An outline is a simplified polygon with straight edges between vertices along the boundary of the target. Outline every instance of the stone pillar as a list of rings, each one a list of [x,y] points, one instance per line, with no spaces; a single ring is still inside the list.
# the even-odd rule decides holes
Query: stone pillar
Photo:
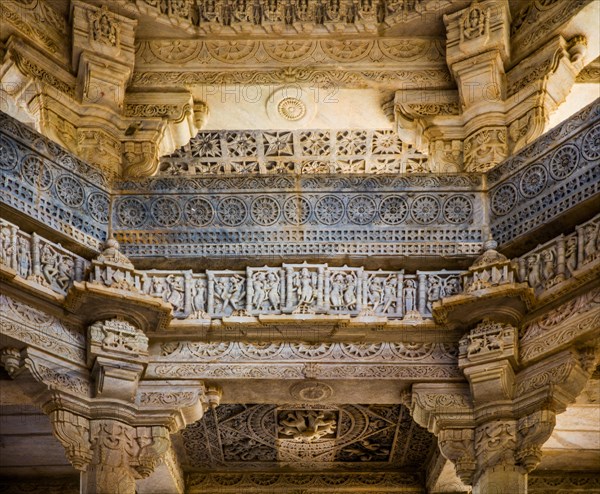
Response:
[[[220,399],[220,391],[213,388],[207,389],[200,381],[180,381],[175,388],[172,383],[158,380],[144,381],[143,374],[148,361],[148,339],[140,329],[124,319],[115,318],[94,323],[88,329],[87,366],[82,365],[78,367],[55,356],[36,349],[26,348],[20,351],[14,348],[5,348],[0,351],[0,362],[14,379],[18,379],[23,389],[41,408],[49,416],[54,434],[65,449],[66,456],[73,466],[81,472],[81,494],[136,494],[136,480],[147,478],[163,460],[171,446],[170,435],[201,418],[207,408],[216,406]]]

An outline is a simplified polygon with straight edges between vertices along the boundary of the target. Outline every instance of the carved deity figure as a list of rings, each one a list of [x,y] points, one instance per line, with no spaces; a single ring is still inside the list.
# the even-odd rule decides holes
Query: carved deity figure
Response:
[[[428,279],[429,285],[427,291],[427,308],[429,312],[432,312],[432,306],[434,301],[440,300],[443,296],[443,288],[441,282],[439,278],[435,276],[430,276]]]
[[[0,255],[1,263],[7,266],[11,266],[11,257],[13,249],[10,229],[7,227],[3,227],[0,231]]]
[[[573,237],[568,238],[565,248],[565,260],[566,266],[571,276],[573,275],[577,268],[577,239],[574,235]]]
[[[479,8],[477,7],[471,9],[467,16],[465,16],[462,26],[462,35],[465,40],[471,40],[484,35],[488,27],[489,19],[489,15]]]
[[[543,277],[547,285],[551,281],[554,275],[554,253],[549,249],[544,251],[541,253],[543,263],[542,272]]]
[[[584,232],[584,262],[589,262],[595,259],[598,254],[598,250],[599,236],[598,236],[600,224],[590,224],[585,227]]]
[[[344,279],[343,274],[339,273],[333,276],[331,280],[329,297],[332,308],[339,310],[343,308],[343,304],[342,300],[344,287]]]
[[[280,279],[278,275],[273,272],[269,272],[267,276],[266,285],[266,290],[268,299],[271,305],[273,310],[279,309],[281,301],[279,291]]]
[[[536,288],[541,285],[541,279],[539,261],[539,255],[535,254],[530,256],[527,258],[528,274],[528,282],[531,287]]]
[[[299,273],[295,273],[294,280],[294,286],[296,289],[298,300],[298,305],[309,305],[314,301],[316,290],[314,287],[314,283],[313,276],[307,268],[303,268]]]
[[[240,303],[245,293],[243,284],[245,279],[236,274],[229,277],[224,277],[217,280],[215,284],[215,294],[220,304],[220,311],[225,312],[230,306],[233,311],[240,309]]]
[[[349,310],[355,310],[357,302],[356,295],[356,288],[357,284],[356,275],[352,273],[346,275],[344,282],[345,282],[345,287],[343,295],[343,300],[345,307]]]
[[[195,317],[199,318],[205,313],[206,301],[206,287],[204,281],[198,278],[193,285],[192,308]]]
[[[18,265],[18,270],[19,276],[25,278],[29,275],[31,264],[30,246],[28,241],[24,238],[20,238],[18,241],[17,253]]]
[[[166,301],[170,303],[173,307],[176,312],[184,311],[184,294],[185,292],[182,278],[177,278],[171,274],[166,279],[167,284],[169,289]]]
[[[373,274],[367,281],[367,294],[368,304],[372,307],[373,311],[377,311],[378,307],[382,304],[384,291],[383,286],[383,281],[379,278],[375,277]]]
[[[325,412],[320,410],[296,410],[286,414],[285,418],[279,419],[279,432],[283,435],[292,436],[294,440],[301,442],[311,442],[320,439],[324,436],[334,433],[337,425],[335,418],[327,417]]]
[[[164,280],[161,278],[157,277],[153,277],[152,280],[151,291],[151,295],[153,296],[162,298],[165,290]]]
[[[258,273],[255,273],[252,279],[253,283],[252,287],[253,289],[252,305],[255,309],[259,310],[263,309],[264,302],[267,300],[266,285],[267,284],[266,275],[263,271]]]
[[[70,284],[73,278],[74,274],[74,260],[70,257],[64,256],[58,261],[57,271],[56,282],[61,289],[66,290]]]
[[[386,279],[383,288],[383,303],[382,312],[384,313],[389,311],[392,306],[396,304],[397,294],[397,285],[398,283],[396,277],[393,275],[389,275]]]
[[[109,15],[106,9],[100,11],[97,15],[93,16],[92,25],[92,39],[97,42],[112,46],[117,46],[118,42],[118,32],[116,23]]]
[[[41,251],[40,261],[44,277],[48,284],[52,284],[55,277],[58,271],[58,255],[48,244],[44,244],[44,245]]]
[[[403,294],[404,292],[405,309],[405,313],[415,310],[416,296],[416,284],[414,280],[408,280],[404,281],[404,287]]]

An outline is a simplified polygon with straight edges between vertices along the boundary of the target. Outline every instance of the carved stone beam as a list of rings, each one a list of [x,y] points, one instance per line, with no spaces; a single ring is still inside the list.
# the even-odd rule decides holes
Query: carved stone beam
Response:
[[[397,132],[403,142],[409,143],[422,152],[427,152],[433,138],[438,139],[442,137],[439,130],[442,126],[462,126],[462,122],[459,118],[458,93],[454,90],[435,90],[413,89],[396,90],[394,101],[394,116]],[[430,137],[429,128],[434,126],[436,130]]]
[[[126,94],[124,111],[127,126],[123,143],[123,172],[126,176],[137,177],[153,175],[158,168],[160,156],[169,154],[190,141],[204,125],[208,116],[208,108],[206,104],[200,101],[194,101],[189,92],[184,90],[179,91],[175,90],[168,92],[130,92]]]
[[[574,36],[567,41],[561,36],[556,36],[535,52],[515,65],[507,74],[506,120],[508,125],[509,149],[511,153],[515,153],[541,135],[544,131],[549,117],[565,100],[584,65],[584,55],[587,49],[587,42],[584,36]]]
[[[143,293],[142,288],[146,274],[136,270],[128,258],[119,252],[119,243],[111,237],[105,244],[102,252],[96,259],[92,260],[89,281],[81,282],[74,282],[67,294],[65,305],[67,309],[83,317],[84,322],[91,323],[95,321],[118,317],[130,323],[144,332],[156,331],[167,327],[172,317],[172,305],[162,300]]]
[[[442,323],[452,321],[467,326],[472,325],[485,318],[517,326],[534,302],[534,292],[526,282],[518,283],[517,267],[503,255],[496,251],[497,243],[489,239],[484,245],[484,251],[481,255],[466,272],[461,275],[463,289],[462,293],[441,299],[433,303],[433,314],[435,319]]]

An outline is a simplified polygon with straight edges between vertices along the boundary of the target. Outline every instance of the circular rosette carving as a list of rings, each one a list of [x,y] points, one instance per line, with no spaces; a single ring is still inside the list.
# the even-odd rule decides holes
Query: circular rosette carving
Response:
[[[308,199],[300,196],[289,197],[284,203],[283,209],[285,220],[291,224],[303,224],[307,222],[311,216],[312,208]]]
[[[226,354],[230,350],[232,343],[226,342],[217,342],[215,343],[203,343],[189,344],[189,349],[192,354],[197,357],[205,359],[208,358],[220,357]]]
[[[596,125],[586,133],[583,139],[582,148],[582,152],[585,158],[589,160],[598,160],[600,157],[600,125]]]
[[[424,55],[429,42],[415,39],[381,39],[379,42],[379,46],[381,50],[386,56],[399,61],[407,61],[416,59]]]
[[[317,343],[313,344],[303,343],[291,343],[290,346],[293,353],[297,356],[301,358],[318,358],[323,357],[329,354],[333,347],[331,343]]]
[[[5,135],[0,135],[0,169],[9,170],[15,168],[18,162],[17,158],[18,154],[15,146]]]
[[[411,209],[411,216],[416,223],[423,224],[429,224],[435,221],[438,217],[440,210],[440,205],[438,200],[434,197],[430,195],[424,195],[416,198],[413,203]]]
[[[214,474],[211,479],[216,483],[223,486],[233,486],[238,484],[242,482],[243,478],[243,474]]]
[[[373,47],[374,42],[370,41],[347,39],[345,40],[321,40],[321,47],[326,54],[335,60],[343,62],[356,62],[366,57]]]
[[[568,144],[563,146],[554,153],[550,160],[550,174],[554,179],[559,180],[566,178],[574,172],[579,162],[579,151],[574,145]]]
[[[48,168],[39,157],[32,155],[28,155],[23,160],[21,166],[21,174],[26,181],[42,190],[48,190],[52,184],[52,174]]]
[[[277,105],[277,109],[280,115],[285,119],[290,121],[294,121],[302,119],[306,113],[306,105],[299,99],[291,97],[288,97],[281,100]]]
[[[277,356],[282,350],[282,345],[279,343],[257,343],[249,344],[240,342],[239,345],[241,351],[243,355],[249,358],[254,359],[258,359],[269,358]]]
[[[377,208],[375,201],[369,197],[364,195],[353,197],[349,202],[347,209],[347,213],[349,220],[353,223],[362,225],[369,224],[374,218],[376,214]]]
[[[231,64],[243,62],[251,58],[255,53],[259,45],[257,41],[240,40],[224,41],[206,41],[206,47],[208,51],[213,57],[222,62]]]
[[[388,196],[380,203],[379,212],[380,217],[384,223],[392,225],[397,225],[405,221],[408,214],[408,206],[404,198],[400,196]]]
[[[410,360],[421,360],[431,355],[434,347],[432,343],[391,343],[390,348],[395,355],[403,359]]]
[[[152,203],[151,210],[151,215],[158,225],[166,227],[171,227],[177,224],[181,217],[181,209],[178,203],[174,199],[162,197],[156,200]]]
[[[471,200],[466,195],[452,195],[444,202],[443,212],[445,220],[451,223],[459,224],[468,222],[472,217],[473,207]]]
[[[268,226],[274,224],[279,219],[280,213],[280,207],[277,201],[267,196],[260,196],[253,201],[251,205],[251,217],[256,223],[262,226]]]
[[[301,382],[294,385],[290,388],[290,395],[294,398],[303,402],[319,402],[327,399],[333,394],[333,390],[329,385],[319,382],[311,381],[309,382]]]
[[[348,356],[355,358],[366,358],[373,357],[379,354],[383,348],[383,344],[381,343],[376,344],[368,343],[350,344],[352,343],[341,343],[341,347],[344,353]]]
[[[516,187],[512,184],[503,184],[492,194],[491,207],[493,213],[498,216],[502,216],[505,215],[513,209],[516,203],[518,194]]]
[[[183,64],[197,58],[199,52],[202,44],[195,40],[167,40],[169,41],[158,40],[148,42],[149,48],[152,54],[161,61],[168,63],[174,63]]]
[[[210,224],[214,216],[214,210],[211,204],[206,199],[200,198],[192,198],[185,203],[184,210],[184,214],[187,221],[191,224],[198,227],[202,227]]]
[[[102,193],[97,192],[93,192],[88,196],[87,203],[87,207],[89,211],[91,216],[97,221],[104,224],[108,223],[109,215],[109,199],[107,195]]]
[[[246,205],[241,199],[234,197],[227,197],[220,201],[217,212],[219,218],[222,223],[227,226],[237,226],[243,223],[246,219],[248,214]]]
[[[126,198],[118,203],[117,208],[117,216],[121,225],[127,227],[134,228],[138,228],[146,222],[147,218],[147,212],[143,204],[140,200],[133,198]]]
[[[272,474],[268,475],[263,473],[264,474],[253,474],[249,475],[250,481],[255,485],[266,487],[271,486],[275,484],[279,481],[280,477],[276,474]]]
[[[300,40],[269,40],[263,42],[263,47],[266,53],[273,59],[283,63],[294,62],[296,63],[304,60],[310,56],[314,50],[316,45],[316,41]]]
[[[335,196],[331,195],[328,195],[321,198],[317,203],[315,209],[317,220],[326,225],[333,225],[340,222],[344,213],[344,206],[342,200]]]
[[[540,165],[532,165],[523,174],[520,181],[520,189],[522,194],[526,197],[533,197],[539,194],[544,188],[547,182],[547,173],[545,168]]]
[[[58,196],[61,201],[68,206],[73,207],[80,207],[85,199],[85,195],[83,187],[77,179],[64,175],[57,179],[55,188]]]

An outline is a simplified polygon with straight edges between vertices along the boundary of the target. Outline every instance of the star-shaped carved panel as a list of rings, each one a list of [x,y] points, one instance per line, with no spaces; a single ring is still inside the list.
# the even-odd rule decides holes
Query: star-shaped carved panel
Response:
[[[400,405],[260,405],[222,405],[206,414],[203,419],[185,429],[182,434],[185,451],[183,463],[187,470],[214,470],[219,468],[241,470],[260,470],[284,467],[295,470],[309,467],[313,470],[355,469],[360,465],[366,469],[395,470],[399,468],[422,468],[435,447],[434,437],[413,422],[407,410]]]

